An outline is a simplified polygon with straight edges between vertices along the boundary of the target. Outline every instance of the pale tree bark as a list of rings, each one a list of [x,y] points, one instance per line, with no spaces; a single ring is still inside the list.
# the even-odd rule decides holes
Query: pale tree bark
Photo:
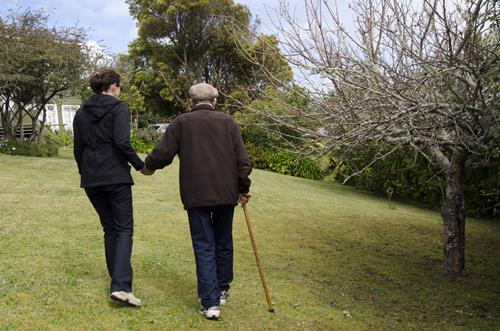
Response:
[[[14,139],[16,136],[16,130],[18,126],[21,122],[20,123],[20,118],[22,112],[12,103],[9,95],[1,96],[2,102],[0,109],[1,125],[4,131],[4,139]]]
[[[466,152],[462,151],[457,151],[453,157],[450,166],[446,172],[446,191],[441,212],[444,224],[444,231],[443,235],[444,247],[444,271],[452,275],[462,275],[465,271],[465,212],[464,189],[464,173],[466,156]]]
[[[443,270],[450,275],[465,275],[465,208],[464,189],[465,167],[468,156],[468,152],[461,148],[454,149],[449,160],[436,145],[430,148],[430,149],[436,163],[441,169],[444,175],[446,184],[442,205],[441,212],[444,228],[443,232],[444,252],[444,265]]]
[[[23,114],[23,113],[21,110],[19,113],[18,125],[20,130],[20,137],[21,141],[24,141],[25,136],[24,133]]]

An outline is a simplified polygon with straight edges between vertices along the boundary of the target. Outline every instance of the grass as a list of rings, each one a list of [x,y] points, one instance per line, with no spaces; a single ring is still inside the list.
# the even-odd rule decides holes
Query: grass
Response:
[[[255,170],[251,175],[253,199],[249,205],[249,213],[276,310],[275,314],[268,313],[241,207],[235,213],[235,279],[232,289],[232,301],[223,308],[221,319],[216,322],[204,320],[197,312],[195,268],[186,215],[179,200],[177,163],[151,177],[143,177],[135,172],[134,201],[135,225],[133,260],[134,272],[134,291],[146,304],[139,309],[121,307],[107,298],[108,279],[103,256],[102,231],[95,212],[81,189],[71,151],[62,151],[60,158],[36,158],[0,155],[0,330],[259,330],[500,330],[500,228],[498,224],[471,219],[467,223],[467,266],[470,276],[452,281],[440,272],[442,253],[442,224],[438,213],[398,203],[391,209],[388,201],[346,187]],[[344,317],[345,309],[353,318]]]

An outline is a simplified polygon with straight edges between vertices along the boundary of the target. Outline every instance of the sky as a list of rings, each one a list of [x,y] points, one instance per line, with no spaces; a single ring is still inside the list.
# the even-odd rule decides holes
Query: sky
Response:
[[[0,15],[3,17],[8,13],[9,9],[19,10],[19,8],[44,9],[49,16],[49,25],[53,25],[61,27],[71,27],[76,26],[88,29],[88,39],[102,45],[107,53],[122,53],[127,51],[128,43],[136,37],[137,33],[136,25],[129,13],[127,4],[122,0],[91,1],[86,0],[0,0]]]
[[[123,53],[127,52],[129,42],[137,36],[137,30],[136,23],[129,13],[128,6],[124,0],[91,1],[87,0],[0,0],[0,16],[5,17],[10,9],[17,10],[21,8],[44,9],[49,16],[49,25],[64,27],[77,26],[87,28],[89,41],[103,46],[106,53]],[[277,0],[262,1],[258,0],[236,0],[235,2],[241,3],[249,7],[253,17],[257,16],[262,20],[261,32],[269,32],[273,30],[267,11],[272,12],[272,8],[277,8]],[[288,0],[292,8],[299,7],[303,0]]]

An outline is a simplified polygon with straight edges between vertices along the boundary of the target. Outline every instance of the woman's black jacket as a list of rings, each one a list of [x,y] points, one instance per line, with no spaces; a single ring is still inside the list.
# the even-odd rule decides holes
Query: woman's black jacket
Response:
[[[129,163],[138,171],[143,167],[144,163],[133,149],[130,143],[130,116],[127,105],[113,96],[102,94],[96,94],[89,99],[76,113],[73,124],[74,138],[74,155],[81,178],[81,187],[91,187],[115,184],[133,184]]]

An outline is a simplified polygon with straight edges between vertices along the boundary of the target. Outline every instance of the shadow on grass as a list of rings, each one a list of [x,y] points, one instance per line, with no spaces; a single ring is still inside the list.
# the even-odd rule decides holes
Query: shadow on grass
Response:
[[[341,238],[332,238],[330,234],[321,238],[324,245],[310,247],[312,256],[317,256],[322,265],[320,273],[317,269],[304,270],[316,283],[316,297],[340,310],[347,309],[352,313],[367,321],[377,318],[388,327],[402,327],[397,323],[403,323],[407,326],[412,324],[420,327],[431,328],[443,324],[448,326],[493,329],[500,321],[500,292],[498,288],[500,281],[500,260],[497,254],[483,247],[498,247],[500,243],[495,236],[484,236],[468,243],[466,260],[469,276],[456,279],[451,278],[442,272],[442,251],[441,244],[437,247],[431,235],[412,237],[410,232],[408,237],[393,238],[391,234],[382,232],[382,229],[373,229],[371,235],[380,237],[373,242],[369,243]]]
[[[123,302],[120,302],[110,299],[108,303],[108,306],[114,309],[124,309],[122,308],[129,309],[133,309],[133,310],[142,308],[139,306],[133,306]]]

